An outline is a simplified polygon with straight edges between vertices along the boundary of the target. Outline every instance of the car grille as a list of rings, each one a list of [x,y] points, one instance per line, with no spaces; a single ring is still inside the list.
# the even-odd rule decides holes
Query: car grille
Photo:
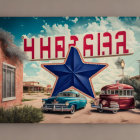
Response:
[[[54,108],[55,105],[55,108],[63,108],[61,107],[66,108],[66,105],[61,105],[57,104],[59,105],[55,104],[57,105],[51,104],[53,105],[46,105],[47,108]]]

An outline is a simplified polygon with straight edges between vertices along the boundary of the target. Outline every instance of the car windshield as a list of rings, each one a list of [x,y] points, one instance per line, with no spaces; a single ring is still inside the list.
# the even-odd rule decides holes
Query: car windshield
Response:
[[[60,94],[59,92],[57,96],[62,97],[76,97],[76,94],[75,94],[68,92],[60,92]]]

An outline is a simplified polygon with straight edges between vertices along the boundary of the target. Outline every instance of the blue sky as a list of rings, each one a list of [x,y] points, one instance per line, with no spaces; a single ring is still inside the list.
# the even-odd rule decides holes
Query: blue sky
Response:
[[[14,37],[14,42],[17,46],[22,47],[23,47],[22,35],[27,35],[28,37],[41,35],[46,36],[60,35],[67,34],[73,34],[71,35],[85,33],[90,31],[90,30],[94,32],[98,31],[99,32],[103,32],[109,30],[119,30],[121,29],[128,30],[128,29],[132,31],[132,36],[133,40],[130,46],[134,48],[134,54],[130,56],[126,56],[120,57],[124,59],[126,64],[125,69],[125,75],[133,76],[138,75],[139,70],[138,69],[138,64],[136,60],[140,59],[139,52],[140,54],[140,18],[138,17],[1,17],[0,20],[0,28],[1,28],[11,33]],[[121,70],[117,69],[114,64],[115,60],[116,62],[117,57],[113,58],[103,58],[87,60],[87,61],[98,62],[109,62],[109,66],[108,70],[107,70],[92,80],[95,87],[95,90],[99,90],[103,85],[113,83],[114,81],[114,76],[116,76],[116,80],[120,78],[119,75],[121,74]],[[43,84],[45,85],[50,83],[53,84],[54,82],[54,78],[46,72],[40,67],[40,64],[45,62],[25,62],[24,65],[24,79],[25,81],[32,80],[37,80]],[[107,71],[110,71],[110,73],[107,77]],[[46,79],[44,78],[46,75]],[[55,61],[50,61],[53,62]]]
[[[33,35],[39,35],[42,28],[42,24],[43,26],[45,22],[46,23],[51,26],[55,25],[54,24],[58,25],[62,24],[61,25],[67,24],[69,26],[69,30],[70,29],[75,26],[84,26],[84,24],[86,29],[87,24],[90,23],[95,22],[100,24],[100,21],[96,21],[96,18],[94,17],[78,17],[78,20],[75,24],[73,20],[76,18],[74,17],[68,17],[68,19],[64,17],[0,17],[0,28],[2,28],[7,31],[12,33],[14,36],[15,37],[14,42],[17,46],[19,46],[22,40],[21,41],[21,37],[23,34],[27,34],[26,35],[30,33]],[[136,17],[119,17],[119,19],[127,25],[134,25],[135,21],[136,21]],[[75,34],[76,33],[72,30],[71,29],[71,34]],[[103,19],[106,19],[108,17],[103,17]],[[137,40],[138,39],[137,37],[139,36],[136,36]],[[100,17],[99,18],[100,20]]]

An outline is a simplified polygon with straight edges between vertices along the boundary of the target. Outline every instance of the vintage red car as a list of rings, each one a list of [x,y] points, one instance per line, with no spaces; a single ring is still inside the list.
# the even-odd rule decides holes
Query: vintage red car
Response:
[[[103,110],[109,110],[113,112],[113,113],[117,113],[118,110],[123,109],[127,110],[130,109],[134,109],[135,107],[134,92],[134,88],[132,86],[125,84],[117,83],[115,84],[108,85],[104,86],[101,90],[101,93],[99,97],[99,99],[95,99],[94,102],[91,103],[91,107],[94,108],[98,108],[96,109],[100,112],[103,112]]]

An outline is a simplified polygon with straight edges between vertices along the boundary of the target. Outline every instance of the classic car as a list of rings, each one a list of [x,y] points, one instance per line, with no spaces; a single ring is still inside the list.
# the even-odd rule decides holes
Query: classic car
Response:
[[[101,93],[99,97],[100,98],[91,103],[91,107],[94,108],[98,108],[96,109],[100,112],[103,112],[103,110],[108,110],[114,112],[112,113],[117,113],[120,109],[124,110],[133,109],[135,108],[134,91],[134,88],[132,86],[125,84],[118,83],[109,85],[104,86],[101,90]]]
[[[87,100],[86,97],[85,97],[77,92],[78,91],[63,91],[65,92],[61,92],[56,95],[58,96],[54,96],[47,98],[49,99],[42,99],[43,107],[42,105],[42,110],[46,112],[47,111],[60,111],[62,112],[67,111],[71,113],[72,115],[75,111],[76,110],[77,110],[81,108],[85,108],[86,104],[87,104]]]

